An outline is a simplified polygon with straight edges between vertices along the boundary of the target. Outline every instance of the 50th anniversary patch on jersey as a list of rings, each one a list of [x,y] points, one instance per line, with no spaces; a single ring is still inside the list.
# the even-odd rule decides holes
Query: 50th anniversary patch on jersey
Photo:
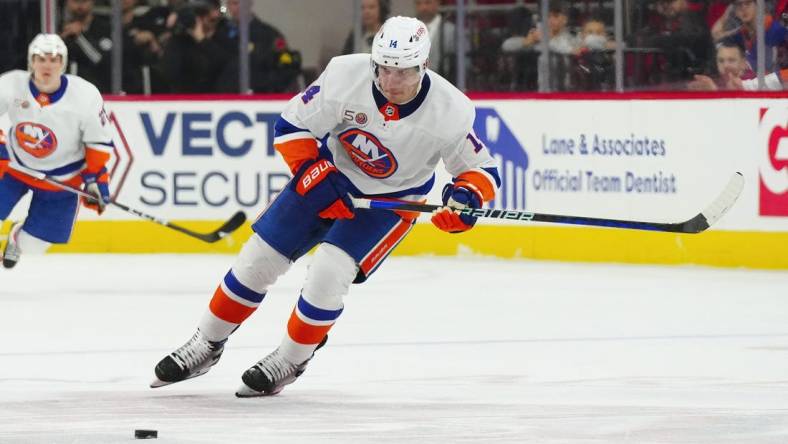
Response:
[[[343,113],[343,120],[354,123],[360,127],[365,126],[369,120],[367,114],[363,112],[356,112],[347,108]]]
[[[398,164],[391,150],[387,148],[380,142],[376,136],[361,129],[353,128],[339,134],[338,138],[342,146],[348,154],[353,162],[364,172],[371,177],[380,179],[389,177],[397,170]]]

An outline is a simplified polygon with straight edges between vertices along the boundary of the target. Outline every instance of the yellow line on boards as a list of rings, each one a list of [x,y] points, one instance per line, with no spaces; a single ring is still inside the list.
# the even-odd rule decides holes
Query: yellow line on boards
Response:
[[[441,232],[428,223],[419,223],[395,251],[394,255],[431,255],[450,256],[468,254],[493,256],[505,258],[521,258],[568,261],[609,262],[666,264],[693,264],[717,266],[774,269],[788,269],[788,232],[712,231],[699,234],[681,234],[587,227],[488,225],[479,225],[469,232],[454,235]],[[49,252],[69,253],[236,253],[251,233],[249,223],[230,236],[212,244],[199,241],[158,225],[143,221],[79,221],[70,244],[53,246]],[[208,232],[218,227],[223,221],[173,221],[191,229]],[[8,230],[10,223],[6,222],[3,227],[3,234]]]

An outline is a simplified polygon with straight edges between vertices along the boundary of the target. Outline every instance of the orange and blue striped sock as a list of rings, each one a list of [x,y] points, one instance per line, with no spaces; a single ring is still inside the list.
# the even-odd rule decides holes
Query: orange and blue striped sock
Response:
[[[317,346],[327,334],[343,311],[342,307],[335,309],[327,309],[318,307],[309,302],[301,295],[288,321],[287,332],[280,346],[280,350],[287,359],[298,364],[309,359]]]
[[[225,339],[246,319],[255,311],[267,293],[260,293],[253,290],[239,281],[231,269],[217,288],[210,302],[209,307],[202,319],[199,326],[200,331],[211,341],[220,341]]]

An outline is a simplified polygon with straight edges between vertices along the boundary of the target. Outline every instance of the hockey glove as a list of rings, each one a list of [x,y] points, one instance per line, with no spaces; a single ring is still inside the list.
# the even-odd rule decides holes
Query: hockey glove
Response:
[[[295,173],[294,179],[291,183],[298,194],[304,197],[307,206],[315,212],[319,217],[327,219],[342,219],[354,217],[353,206],[348,196],[348,186],[347,179],[336,168],[331,162],[325,159],[317,159],[304,162]]]
[[[103,213],[107,205],[110,201],[109,183],[108,182],[109,178],[105,168],[97,174],[82,172],[82,178],[84,185],[82,190],[94,197],[90,198],[82,198],[83,205],[97,212],[99,215]]]
[[[442,194],[442,199],[444,207],[434,212],[431,221],[438,229],[451,233],[458,233],[466,231],[472,228],[476,222],[476,217],[460,214],[455,210],[469,207],[474,208],[482,208],[481,197],[470,189],[452,184],[446,184],[443,189]]]
[[[2,178],[8,169],[8,165],[10,160],[10,157],[6,147],[6,141],[5,136],[2,130],[0,130],[0,178]]]

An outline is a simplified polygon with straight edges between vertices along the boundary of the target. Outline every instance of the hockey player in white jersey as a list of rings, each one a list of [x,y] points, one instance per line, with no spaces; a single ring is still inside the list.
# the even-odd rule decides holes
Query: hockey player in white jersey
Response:
[[[55,34],[39,34],[31,42],[28,49],[28,71],[14,70],[0,76],[0,115],[8,114],[10,125],[6,134],[0,129],[0,221],[5,220],[19,201],[28,191],[32,191],[32,199],[25,222],[13,224],[4,247],[2,265],[9,269],[17,263],[22,253],[44,252],[51,244],[69,242],[80,201],[76,195],[25,174],[12,167],[19,165],[75,187],[82,187],[96,199],[83,203],[101,213],[109,199],[109,179],[105,166],[110,157],[113,146],[102,98],[95,86],[80,78],[64,74],[68,54],[64,42]]]
[[[468,98],[439,75],[427,69],[430,41],[425,24],[413,18],[395,17],[388,19],[374,38],[372,54],[357,54],[333,58],[318,80],[289,102],[276,125],[274,145],[295,176],[253,225],[254,232],[216,290],[191,340],[158,362],[153,388],[205,374],[220,358],[228,336],[257,309],[268,289],[289,265],[317,245],[303,288],[290,317],[280,346],[246,371],[236,395],[242,397],[274,395],[300,375],[344,309],[343,300],[351,284],[365,281],[408,233],[418,217],[414,213],[355,209],[347,195],[421,202],[434,183],[434,171],[441,158],[454,179],[443,188],[444,208],[432,216],[432,222],[441,230],[454,233],[471,229],[476,219],[460,214],[451,208],[478,207],[493,198],[500,181],[495,161],[473,133],[474,107]]]

